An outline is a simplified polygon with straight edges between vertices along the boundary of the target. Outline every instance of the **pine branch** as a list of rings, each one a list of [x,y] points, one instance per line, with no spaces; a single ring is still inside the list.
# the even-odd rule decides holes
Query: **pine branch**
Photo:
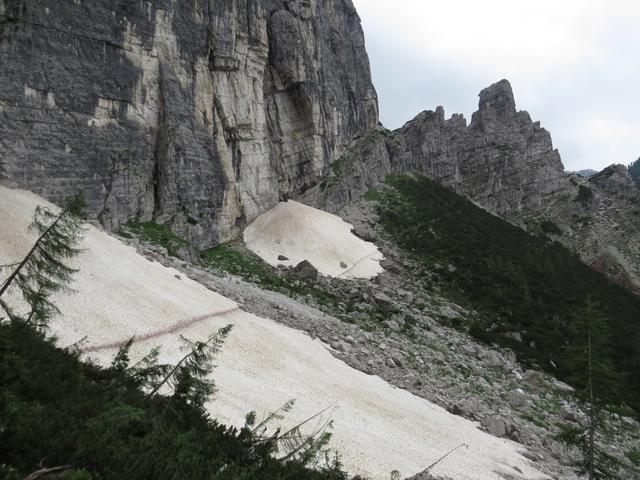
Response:
[[[33,246],[14,271],[3,283],[0,289],[0,298],[4,294],[21,271],[34,254],[49,233],[51,232],[67,213],[68,212],[63,210],[55,221],[42,233]]]
[[[33,472],[25,477],[24,480],[37,480],[49,475],[54,474],[58,474],[71,469],[72,467],[68,465],[63,465],[59,466],[46,468],[42,468],[38,470]]]
[[[232,327],[232,325],[228,325],[220,329],[214,334],[209,337],[205,342],[196,342],[190,352],[180,359],[178,363],[167,373],[160,383],[158,383],[146,397],[147,401],[156,394],[157,394],[160,389],[164,385],[178,373],[184,364],[188,362],[195,357],[201,355],[209,346],[213,345],[214,352],[215,354],[218,350],[222,339],[226,338]]]
[[[20,293],[23,299],[31,308],[24,324],[37,323],[38,327],[46,326],[47,320],[59,311],[48,298],[54,293],[65,289],[76,270],[65,265],[62,260],[70,258],[81,252],[75,246],[83,232],[82,222],[84,201],[80,194],[67,201],[66,208],[55,214],[45,207],[40,206],[36,207],[33,221],[29,228],[38,232],[39,236],[27,254],[20,262],[11,264],[16,267],[0,286],[0,297],[15,287]],[[12,321],[22,320],[19,316],[13,314],[6,303],[1,302],[0,306]]]
[[[295,399],[290,399],[278,409],[271,413],[254,428],[253,427],[252,433],[255,433],[259,430],[263,428],[274,419],[283,419],[283,413],[287,413],[292,409],[295,404]]]

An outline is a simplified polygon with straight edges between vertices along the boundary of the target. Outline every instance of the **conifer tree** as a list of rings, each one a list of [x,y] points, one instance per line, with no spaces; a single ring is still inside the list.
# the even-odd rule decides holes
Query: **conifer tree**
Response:
[[[130,337],[119,349],[111,364],[111,368],[116,372],[120,374],[122,379],[131,381],[139,387],[149,390],[155,389],[159,382],[171,369],[170,365],[158,363],[160,347],[153,347],[148,354],[143,357],[133,365],[130,364],[129,352],[135,341],[135,337]]]
[[[207,378],[214,368],[213,358],[220,351],[224,341],[232,329],[232,325],[228,325],[220,329],[206,340],[193,342],[181,336],[184,343],[183,349],[188,352],[169,371],[164,377],[146,397],[152,398],[165,384],[169,384],[173,389],[173,394],[172,398],[202,410],[206,402],[215,391],[215,385],[212,379]]]
[[[634,162],[632,163],[628,166],[629,172],[632,178],[637,185],[640,186],[640,158],[639,158]]]
[[[3,270],[12,270],[0,286],[0,309],[12,322],[21,320],[38,328],[46,327],[48,321],[58,310],[50,300],[52,294],[66,288],[76,270],[63,263],[81,251],[76,247],[84,232],[83,222],[85,217],[85,202],[82,194],[77,194],[67,200],[63,209],[59,212],[55,212],[46,207],[40,206],[36,208],[30,229],[35,230],[39,236],[30,250],[22,260],[14,264],[3,266]],[[6,298],[7,294],[12,291],[17,293],[30,309],[24,318],[8,305]]]
[[[580,393],[588,408],[588,421],[586,426],[572,430],[572,441],[577,444],[583,454],[584,462],[581,466],[583,473],[587,473],[590,480],[608,478],[608,465],[611,459],[598,449],[595,441],[597,433],[606,428],[602,414],[603,407],[614,398],[614,392],[619,388],[617,376],[611,360],[610,343],[607,320],[594,304],[589,296],[577,314],[571,326],[573,343],[566,349],[567,361],[573,371],[582,373],[574,375],[573,382],[583,387]]]

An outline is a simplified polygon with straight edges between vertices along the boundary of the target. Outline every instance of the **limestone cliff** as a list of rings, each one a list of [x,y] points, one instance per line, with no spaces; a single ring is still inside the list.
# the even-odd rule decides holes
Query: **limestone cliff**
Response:
[[[92,213],[109,229],[133,218],[163,222],[201,247],[237,234],[245,224],[283,198],[303,192],[329,171],[330,164],[357,134],[378,124],[377,98],[372,84],[359,18],[350,0],[172,0],[117,2],[102,0],[0,0],[0,184],[27,188],[55,201],[79,189],[86,193]]]

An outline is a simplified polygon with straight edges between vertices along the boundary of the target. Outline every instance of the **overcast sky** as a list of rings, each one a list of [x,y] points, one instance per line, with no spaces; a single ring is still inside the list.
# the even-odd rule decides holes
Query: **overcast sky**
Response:
[[[442,104],[447,115],[463,113],[468,120],[477,106],[478,94],[481,89],[505,77],[512,83],[518,109],[527,111],[551,132],[555,147],[559,149],[566,169],[575,170],[587,168],[600,169],[612,163],[628,164],[640,156],[640,0],[353,0],[362,19],[375,85],[379,94],[382,122],[389,128],[397,128],[423,110],[432,110]]]

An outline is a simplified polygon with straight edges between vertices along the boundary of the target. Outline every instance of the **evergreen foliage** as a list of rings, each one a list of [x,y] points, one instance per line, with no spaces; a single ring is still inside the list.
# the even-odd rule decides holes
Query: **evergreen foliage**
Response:
[[[195,408],[204,411],[205,402],[212,396],[215,390],[215,383],[208,377],[212,372],[214,367],[213,360],[214,356],[220,351],[224,341],[232,329],[232,324],[220,329],[205,341],[191,341],[181,336],[184,345],[183,349],[189,352],[180,359],[174,367],[169,369],[168,373],[163,378],[153,389],[147,397],[151,397],[159,391],[163,385],[170,383],[173,390],[172,398],[180,402],[190,405]]]
[[[514,350],[523,361],[546,370],[582,389],[588,380],[585,372],[571,360],[566,346],[579,341],[575,331],[575,317],[589,294],[604,317],[610,335],[601,337],[603,354],[598,361],[608,364],[617,375],[621,388],[607,390],[603,388],[598,394],[615,403],[625,402],[638,411],[640,403],[640,299],[581,262],[578,256],[542,235],[534,236],[478,207],[471,202],[424,177],[389,177],[378,207],[381,223],[398,244],[417,257],[427,268],[439,264],[453,264],[456,269],[446,269],[440,273],[444,284],[454,298],[476,310],[480,314],[466,326],[473,335],[488,342],[497,342]],[[514,331],[522,332],[523,342],[516,341],[507,334]]]
[[[0,285],[0,311],[13,321],[21,320],[41,328],[45,327],[50,317],[58,312],[57,308],[51,303],[50,298],[52,294],[66,288],[75,270],[67,266],[64,262],[81,252],[76,246],[85,231],[82,225],[85,215],[85,202],[82,194],[78,194],[67,200],[64,208],[59,212],[55,212],[46,207],[38,206],[35,211],[33,221],[30,228],[38,233],[38,238],[29,252],[20,262],[4,266],[3,270],[12,270]],[[14,291],[31,310],[22,316],[8,305],[2,297]]]
[[[639,158],[634,162],[632,163],[628,166],[629,172],[636,185],[640,186],[640,158]]]
[[[568,378],[575,384],[581,386],[580,391],[585,400],[591,401],[589,392],[598,392],[598,404],[609,403],[615,400],[614,393],[619,390],[621,386],[612,359],[612,348],[611,335],[607,319],[593,302],[591,296],[588,296],[573,318],[568,328],[569,342],[565,348],[567,364],[572,372]],[[585,379],[584,371],[588,373]]]
[[[245,427],[250,429],[257,442],[267,442],[273,445],[273,451],[286,461],[291,460],[299,461],[305,464],[313,462],[318,466],[318,460],[324,454],[325,461],[329,461],[328,452],[325,448],[331,437],[332,421],[324,419],[324,414],[331,409],[333,405],[304,420],[282,434],[278,429],[272,434],[267,434],[267,429],[272,422],[283,419],[293,408],[296,400],[292,399],[286,402],[280,408],[266,416],[261,422],[256,425],[256,412],[250,412],[246,417]],[[315,420],[318,420],[311,434],[303,433],[302,428]]]
[[[171,396],[154,395],[150,398],[142,390],[146,381],[121,358],[114,362],[119,368],[102,369],[94,365],[80,362],[76,354],[58,349],[40,333],[22,323],[5,323],[0,325],[0,462],[12,467],[0,467],[0,477],[12,474],[19,478],[39,469],[44,458],[46,467],[65,465],[72,467],[66,480],[207,479],[215,480],[236,479],[345,480],[349,478],[336,458],[311,470],[300,458],[279,459],[275,457],[277,438],[266,441],[247,427],[238,429],[221,425],[192,402],[175,401]]]
[[[615,393],[620,386],[611,358],[610,336],[606,319],[592,302],[591,297],[587,297],[584,305],[580,308],[569,329],[571,342],[566,348],[567,361],[571,368],[570,378],[577,384],[583,383],[586,376],[586,385],[579,392],[588,407],[588,423],[563,430],[564,441],[578,446],[582,454],[583,460],[578,466],[581,472],[588,475],[590,480],[612,478],[611,468],[615,462],[613,458],[600,449],[595,440],[596,434],[606,430],[606,423],[603,418],[603,408],[608,402],[615,401]]]

